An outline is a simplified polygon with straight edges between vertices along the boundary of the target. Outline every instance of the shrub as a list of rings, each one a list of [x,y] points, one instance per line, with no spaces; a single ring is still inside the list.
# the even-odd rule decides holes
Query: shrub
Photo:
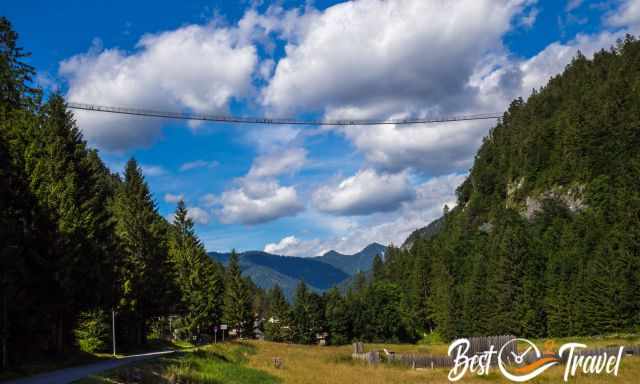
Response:
[[[103,351],[107,349],[109,339],[110,331],[109,319],[105,311],[100,309],[83,312],[80,314],[77,327],[74,331],[76,342],[80,349],[85,352],[91,353],[99,351]]]

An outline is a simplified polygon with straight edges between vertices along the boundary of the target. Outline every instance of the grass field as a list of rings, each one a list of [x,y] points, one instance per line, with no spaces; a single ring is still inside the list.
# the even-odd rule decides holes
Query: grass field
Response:
[[[239,343],[228,343],[208,346],[167,358],[162,358],[136,366],[122,368],[80,381],[81,384],[130,383],[203,383],[211,384],[230,383],[283,383],[288,384],[327,383],[371,384],[396,383],[447,383],[448,369],[414,370],[399,366],[379,365],[374,367],[350,359],[351,346],[331,347],[307,346],[254,341]],[[625,356],[622,361],[619,376],[603,375],[579,375],[569,379],[570,383],[592,384],[599,383],[621,383],[628,384],[640,382],[640,357]],[[440,354],[448,348],[447,344],[427,345],[408,345],[366,344],[366,350],[386,348],[400,352],[414,352]],[[614,337],[581,339],[573,338],[569,341],[582,341],[591,347],[634,344],[640,340],[638,336]],[[488,376],[479,377],[469,375],[458,382],[465,383],[509,383],[494,368]],[[530,383],[561,383],[565,367],[553,367]],[[283,367],[277,369],[273,363],[274,356],[283,359]],[[556,340],[559,345],[569,340]]]

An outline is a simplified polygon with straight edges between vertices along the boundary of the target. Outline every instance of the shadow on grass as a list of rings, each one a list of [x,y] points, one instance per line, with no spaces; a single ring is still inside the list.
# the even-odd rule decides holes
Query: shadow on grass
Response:
[[[130,383],[149,384],[154,383],[167,384],[172,383],[213,384],[236,384],[281,383],[279,379],[265,372],[247,366],[248,356],[256,353],[256,348],[250,344],[233,342],[222,344],[205,346],[193,351],[183,351],[139,364],[123,367],[79,381],[78,384],[98,384],[116,382],[126,384]]]

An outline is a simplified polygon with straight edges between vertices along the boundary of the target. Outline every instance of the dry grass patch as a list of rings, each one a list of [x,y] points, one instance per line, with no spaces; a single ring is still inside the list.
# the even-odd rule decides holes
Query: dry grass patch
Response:
[[[373,384],[448,383],[448,369],[414,370],[399,366],[380,365],[373,367],[361,362],[355,362],[350,359],[351,346],[334,347],[305,346],[254,341],[250,343],[256,346],[256,353],[249,358],[249,366],[268,373],[280,379],[285,384],[307,384],[311,383],[326,384]],[[569,383],[589,384],[604,383],[637,384],[640,380],[640,357],[623,357],[619,377],[607,375],[580,375],[570,379]],[[411,345],[365,344],[366,350],[385,348],[400,352],[414,352],[440,354],[443,350],[446,355],[447,345],[424,346]],[[492,369],[491,375],[479,377],[469,375],[462,379],[460,383],[511,383],[500,375],[497,369]],[[564,366],[551,369],[528,383],[562,383],[564,370]],[[594,344],[591,339],[585,341],[591,347],[616,344],[616,339],[608,339]],[[275,368],[273,357],[280,357],[283,362],[283,368]]]

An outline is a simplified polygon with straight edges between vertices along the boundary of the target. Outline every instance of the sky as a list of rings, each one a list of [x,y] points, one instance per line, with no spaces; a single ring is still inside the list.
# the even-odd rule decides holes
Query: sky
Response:
[[[514,98],[525,97],[562,71],[579,49],[587,58],[600,49],[607,49],[627,33],[640,34],[640,0],[488,0],[230,1],[21,1],[0,2],[0,14],[9,18],[20,37],[20,44],[34,55],[28,60],[38,71],[37,83],[49,93],[58,91],[70,101],[101,105],[199,113],[315,119],[396,119],[503,112]],[[333,127],[220,124],[122,116],[78,110],[75,118],[89,145],[97,149],[112,172],[121,172],[128,158],[135,157],[141,165],[161,214],[170,219],[179,199],[185,200],[201,241],[210,251],[261,250],[291,256],[315,256],[332,249],[352,254],[372,242],[400,245],[412,231],[441,216],[444,205],[455,206],[455,188],[466,178],[477,149],[495,121],[472,121],[436,124]]]

